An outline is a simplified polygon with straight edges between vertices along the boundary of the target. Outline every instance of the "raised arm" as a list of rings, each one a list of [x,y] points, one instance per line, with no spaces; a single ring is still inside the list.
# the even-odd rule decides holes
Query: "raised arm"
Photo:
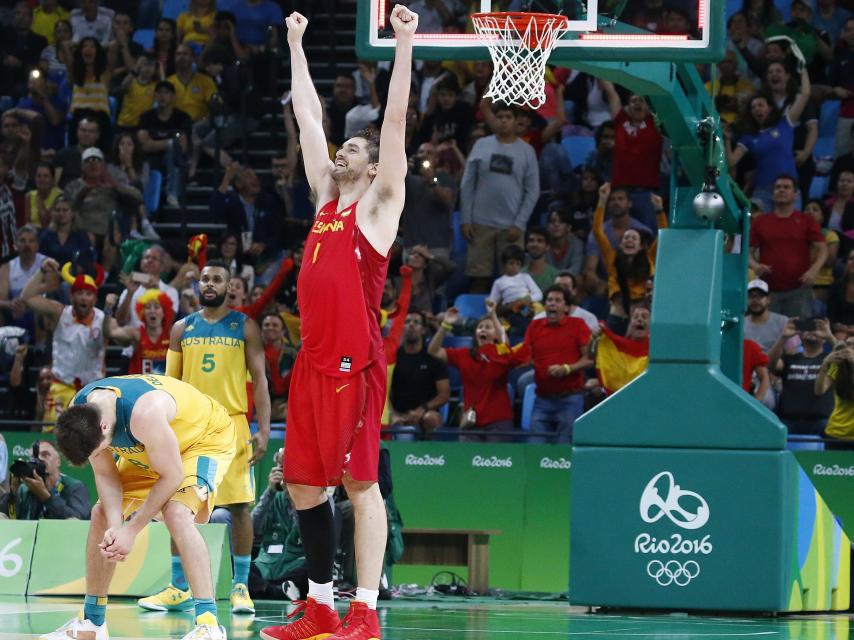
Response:
[[[623,109],[622,102],[618,93],[613,83],[601,79],[600,83],[606,98],[612,118],[616,118]]]
[[[59,264],[53,259],[49,257],[27,282],[20,295],[21,299],[32,309],[36,312],[56,320],[60,316],[64,307],[60,302],[46,298],[42,295],[48,291],[47,274],[52,273],[58,278]]]
[[[787,115],[790,123],[794,126],[799,122],[802,114],[810,99],[811,89],[810,81],[808,72],[806,67],[801,71],[800,84],[799,89],[793,102],[788,111]]]
[[[414,36],[418,22],[418,16],[402,5],[396,5],[392,11],[390,21],[396,36],[395,59],[389,86],[387,103],[380,135],[379,159],[376,176],[365,197],[365,212],[359,217],[359,226],[370,242],[379,253],[385,256],[396,238],[405,195],[404,185],[408,167],[406,155],[406,115],[411,87],[412,52]],[[361,219],[366,214],[369,218]]]
[[[271,402],[266,374],[264,349],[260,330],[256,322],[248,317],[244,326],[246,350],[245,350],[246,366],[253,379],[253,396],[258,426],[258,430],[252,437],[254,451],[250,460],[251,465],[263,459],[267,449],[270,431]]]
[[[323,113],[321,104],[310,75],[307,59],[302,46],[302,39],[308,23],[307,19],[299,13],[295,12],[286,18],[287,35],[291,56],[291,88],[294,114],[300,131],[300,141],[306,174],[311,190],[315,195],[318,208],[327,203],[335,192],[335,186],[330,173],[330,163],[325,135],[322,124]]]

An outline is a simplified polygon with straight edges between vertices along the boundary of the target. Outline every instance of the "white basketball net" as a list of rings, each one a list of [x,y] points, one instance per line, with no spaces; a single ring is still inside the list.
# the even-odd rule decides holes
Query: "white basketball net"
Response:
[[[545,67],[557,39],[567,31],[569,24],[568,18],[559,15],[530,17],[527,21],[507,14],[479,14],[472,17],[474,28],[489,49],[494,68],[489,87],[484,96],[502,102],[539,109],[545,102]]]

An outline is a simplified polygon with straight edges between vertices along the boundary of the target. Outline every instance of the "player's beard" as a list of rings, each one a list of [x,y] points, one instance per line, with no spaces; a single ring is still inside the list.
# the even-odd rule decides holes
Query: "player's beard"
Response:
[[[227,293],[223,293],[212,298],[207,298],[206,299],[204,295],[200,295],[199,298],[200,305],[204,307],[214,308],[222,306],[226,298]]]

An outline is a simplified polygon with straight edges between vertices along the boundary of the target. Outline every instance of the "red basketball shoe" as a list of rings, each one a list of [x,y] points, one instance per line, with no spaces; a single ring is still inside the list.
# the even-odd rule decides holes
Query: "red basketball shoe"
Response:
[[[366,603],[354,600],[350,604],[350,608],[337,632],[327,640],[381,640],[381,632],[376,610],[370,609]]]
[[[321,640],[334,634],[340,625],[340,620],[336,611],[325,605],[319,604],[315,599],[308,597],[306,601],[295,601],[300,606],[287,616],[290,620],[300,613],[304,614],[298,620],[286,625],[265,628],[259,633],[264,640]]]

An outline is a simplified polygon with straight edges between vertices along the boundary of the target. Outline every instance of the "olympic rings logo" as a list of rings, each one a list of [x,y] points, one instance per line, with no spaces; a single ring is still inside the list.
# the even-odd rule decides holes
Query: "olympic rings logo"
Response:
[[[691,560],[687,561],[683,564],[675,560],[670,560],[665,563],[658,560],[651,560],[647,566],[647,573],[652,578],[661,586],[668,586],[672,584],[682,587],[686,586],[695,578],[700,575],[700,565],[695,561]]]

